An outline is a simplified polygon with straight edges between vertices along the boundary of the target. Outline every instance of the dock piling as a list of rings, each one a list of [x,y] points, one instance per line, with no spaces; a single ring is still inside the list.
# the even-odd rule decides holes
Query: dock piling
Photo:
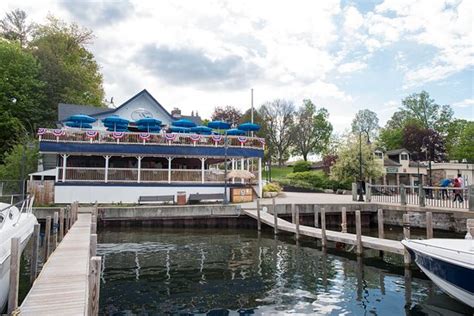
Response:
[[[326,227],[326,221],[325,208],[321,208],[321,231],[322,238],[321,240],[322,246],[324,249],[327,245]]]
[[[291,208],[292,222],[294,225],[296,222],[295,216],[296,218],[295,209],[295,204],[291,204]]]
[[[87,314],[93,316],[98,315],[99,309],[100,282],[101,257],[94,256],[90,259],[89,270],[88,282],[89,288]]]
[[[342,207],[341,214],[341,232],[343,233],[347,233],[347,218],[346,207]]]
[[[384,239],[384,222],[383,209],[378,209],[377,214],[378,233],[378,238],[383,239]]]
[[[278,233],[278,218],[276,208],[276,203],[275,198],[273,198],[272,203],[274,219],[274,234],[277,235]]]
[[[300,220],[299,207],[298,207],[293,204],[292,203],[292,208],[296,209],[295,210],[295,214],[296,228],[296,240],[299,240],[300,236]]]
[[[12,237],[11,240],[10,265],[10,279],[9,283],[8,306],[8,315],[12,315],[14,311],[18,308],[18,299],[19,283],[20,261],[21,252],[20,245],[20,241],[19,237]]]
[[[35,224],[32,236],[32,248],[30,266],[30,284],[32,284],[36,278],[37,274],[38,261],[39,239],[40,230],[40,226],[39,224]]]
[[[356,210],[355,214],[356,224],[356,251],[357,255],[361,255],[363,254],[362,239],[361,217],[361,212],[360,210]]]
[[[54,212],[53,221],[53,233],[52,231],[53,237],[52,235],[53,248],[52,246],[53,251],[57,248],[58,242],[58,232],[59,220],[59,216],[58,212]]]
[[[45,233],[44,252],[44,258],[43,262],[46,262],[49,257],[50,253],[50,243],[51,225],[51,220],[52,222],[51,216],[47,216],[46,218]]]
[[[410,239],[410,223],[409,214],[403,214],[403,230],[404,238],[406,239]],[[409,253],[408,250],[404,249],[404,262],[405,266],[409,266],[411,262],[411,258]]]
[[[426,212],[426,238],[429,239],[433,238],[433,225],[432,212]]]
[[[91,217],[91,234],[96,234],[97,232],[97,224],[96,217],[97,216],[93,215]]]
[[[61,208],[59,214],[59,241],[61,242],[63,240],[64,236],[64,208]]]
[[[69,231],[70,227],[70,220],[71,222],[70,215],[70,206],[67,206],[65,210],[66,213],[65,214],[66,218],[65,223],[65,233],[67,233]]]
[[[90,258],[96,256],[97,246],[97,234],[91,234],[90,237]]]
[[[319,227],[319,214],[318,207],[317,205],[313,205],[314,217],[314,227],[317,228]]]
[[[256,202],[257,208],[257,229],[260,233],[261,229],[261,216],[260,214],[261,210],[260,199],[258,198]]]

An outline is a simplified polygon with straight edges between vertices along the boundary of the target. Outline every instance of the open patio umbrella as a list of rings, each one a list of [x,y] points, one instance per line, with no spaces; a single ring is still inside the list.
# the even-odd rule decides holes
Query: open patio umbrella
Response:
[[[75,128],[90,129],[92,128],[92,125],[88,123],[85,123],[73,121],[69,121],[65,123],[66,126]]]
[[[171,124],[172,126],[188,128],[196,127],[196,124],[193,122],[187,119],[179,119],[181,120],[173,121]]]
[[[231,125],[229,123],[222,121],[210,121],[207,126],[211,128],[221,130],[225,130],[229,129]]]
[[[191,131],[191,129],[186,127],[175,126],[171,126],[173,127],[170,127],[170,131],[174,133],[190,133]]]
[[[159,126],[147,126],[139,125],[141,126],[137,126],[137,128],[139,131],[153,133],[157,133],[161,131],[161,127]]]
[[[246,180],[250,180],[255,178],[255,175],[252,173],[246,170],[233,170],[228,173],[227,174],[227,179],[238,178]]]
[[[211,134],[212,130],[210,127],[204,126],[196,126],[191,128],[191,132],[195,132],[194,133],[207,135]]]
[[[238,129],[230,129],[225,132],[227,135],[234,136],[241,135],[245,135],[245,131]]]
[[[163,123],[159,120],[154,118],[144,118],[136,121],[137,128],[142,131],[146,131],[149,132],[152,130],[156,131],[157,127],[159,132],[160,129],[161,131],[161,123]]]
[[[107,127],[107,130],[112,131],[126,131],[128,127],[129,121],[126,119],[122,118],[117,115],[112,115],[108,117],[107,116],[104,120],[103,118],[102,121],[105,127]]]
[[[240,124],[237,129],[248,132],[254,131],[258,131],[260,130],[260,126],[259,125],[254,123],[246,122],[247,123]]]
[[[89,124],[94,122],[98,119],[96,119],[90,116],[83,114],[77,114],[69,117],[66,121],[67,121],[66,125],[70,127],[85,128],[91,128],[93,127]],[[84,127],[84,124],[87,124],[92,127]]]

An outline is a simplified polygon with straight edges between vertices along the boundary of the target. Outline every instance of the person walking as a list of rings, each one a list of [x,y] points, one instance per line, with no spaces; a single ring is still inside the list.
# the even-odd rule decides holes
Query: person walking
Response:
[[[454,198],[453,202],[456,202],[456,200],[459,200],[460,203],[463,203],[463,188],[464,182],[463,184],[463,179],[461,176],[461,174],[458,174],[453,183],[454,190]]]
[[[449,198],[448,191],[448,187],[451,183],[451,179],[446,178],[440,181],[440,182],[442,197],[443,201],[444,200],[446,196],[446,199]]]

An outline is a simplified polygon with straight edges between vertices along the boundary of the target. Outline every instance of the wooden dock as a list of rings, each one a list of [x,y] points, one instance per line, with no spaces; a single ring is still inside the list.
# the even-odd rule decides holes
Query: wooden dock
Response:
[[[362,247],[404,255],[405,250],[400,241],[365,236],[361,236],[362,243]],[[323,229],[302,225],[298,225],[298,230],[296,224],[289,222],[280,218],[277,218],[277,230],[280,230],[293,233],[321,239],[323,238]],[[325,230],[326,240],[333,241],[357,246],[357,235],[355,234],[338,232],[337,231]],[[274,215],[267,212],[261,211],[260,214],[260,218],[261,222],[274,228],[275,224],[274,223],[275,220]],[[243,213],[258,220],[257,210],[242,210]]]
[[[85,315],[87,310],[88,284],[91,236],[91,214],[78,214],[77,220],[70,229],[56,249],[50,256],[26,297],[21,305],[18,309],[19,315]]]

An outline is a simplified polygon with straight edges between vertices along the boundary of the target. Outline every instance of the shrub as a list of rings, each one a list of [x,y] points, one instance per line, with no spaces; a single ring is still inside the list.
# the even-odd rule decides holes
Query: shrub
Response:
[[[305,172],[311,170],[311,162],[307,161],[297,161],[296,163],[295,161],[293,168],[293,172],[296,173]]]
[[[286,178],[291,181],[298,182],[305,182],[311,186],[313,188],[324,188],[326,185],[327,179],[325,175],[321,172],[315,171],[306,171],[304,172],[300,172],[288,174]]]
[[[263,192],[280,192],[282,189],[278,183],[267,183],[263,188]]]

